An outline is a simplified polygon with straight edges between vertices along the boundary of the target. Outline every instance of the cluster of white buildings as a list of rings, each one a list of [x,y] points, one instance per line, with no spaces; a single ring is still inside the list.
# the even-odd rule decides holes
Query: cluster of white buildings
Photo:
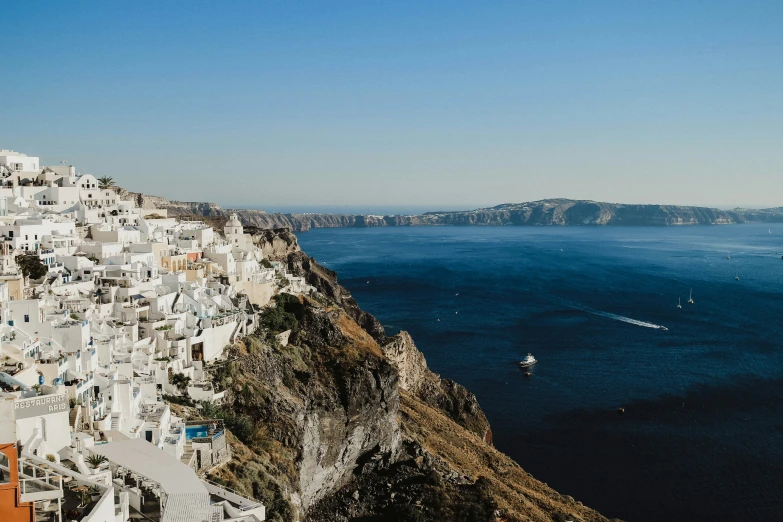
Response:
[[[164,210],[144,211],[90,174],[77,175],[73,166],[41,166],[39,158],[0,149],[0,519],[4,521],[30,520],[120,522],[141,518],[174,522],[257,521],[266,519],[263,505],[201,478],[204,471],[227,462],[231,456],[221,421],[188,421],[174,416],[165,396],[178,396],[196,401],[220,401],[224,395],[208,379],[210,367],[225,360],[224,348],[257,328],[257,312],[276,292],[305,293],[313,290],[301,279],[288,274],[280,263],[268,262],[233,215],[221,234],[200,221],[182,221],[166,218]],[[18,256],[39,258],[47,273],[36,280],[24,277]]]

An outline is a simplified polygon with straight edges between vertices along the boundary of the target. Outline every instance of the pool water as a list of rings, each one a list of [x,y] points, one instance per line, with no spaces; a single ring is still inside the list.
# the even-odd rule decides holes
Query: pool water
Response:
[[[208,427],[205,425],[195,425],[191,426],[186,426],[185,430],[186,440],[192,440],[193,438],[204,437],[208,437]]]

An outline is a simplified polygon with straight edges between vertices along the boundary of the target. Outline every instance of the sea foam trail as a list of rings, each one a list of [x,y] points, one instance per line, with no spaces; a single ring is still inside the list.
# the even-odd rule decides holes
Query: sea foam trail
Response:
[[[648,322],[638,320],[604,311],[596,310],[579,304],[568,302],[568,306],[591,314],[619,321],[643,327],[658,329],[665,329],[664,326]]]

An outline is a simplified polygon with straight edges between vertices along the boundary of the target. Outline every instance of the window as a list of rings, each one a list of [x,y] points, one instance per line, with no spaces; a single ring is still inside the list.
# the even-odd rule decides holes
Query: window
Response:
[[[29,315],[25,314],[24,317],[24,322],[27,323],[29,322]]]
[[[38,239],[38,235],[36,235],[38,234],[34,235],[34,239],[37,240]]]
[[[25,240],[28,240],[29,238],[29,236],[27,235],[25,235]]]

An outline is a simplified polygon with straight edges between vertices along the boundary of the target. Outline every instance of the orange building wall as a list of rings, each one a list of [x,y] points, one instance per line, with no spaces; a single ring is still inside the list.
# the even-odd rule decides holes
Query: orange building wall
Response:
[[[0,521],[5,522],[35,522],[34,503],[24,503],[20,502],[20,493],[19,488],[17,450],[15,444],[0,444],[0,451],[8,457],[10,472],[10,483],[6,483],[0,484]]]

